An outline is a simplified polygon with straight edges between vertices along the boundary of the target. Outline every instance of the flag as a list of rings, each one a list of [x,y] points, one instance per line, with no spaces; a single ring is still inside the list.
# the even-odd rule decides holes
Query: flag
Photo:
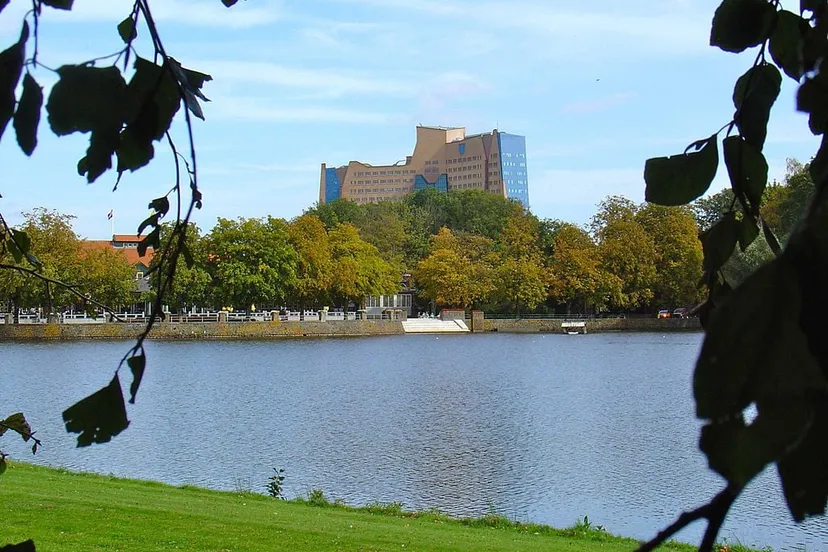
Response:
[[[108,220],[111,220],[113,218],[114,214],[114,210],[110,210],[107,215]]]

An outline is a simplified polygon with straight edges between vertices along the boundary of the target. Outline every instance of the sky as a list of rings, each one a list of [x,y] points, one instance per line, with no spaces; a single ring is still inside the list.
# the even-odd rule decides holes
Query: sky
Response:
[[[712,134],[733,118],[732,89],[737,78],[752,64],[755,52],[728,54],[707,45],[716,0],[411,0],[243,0],[229,10],[218,0],[151,0],[151,5],[168,53],[188,67],[214,76],[202,90],[212,101],[203,105],[206,121],[196,121],[194,129],[204,207],[194,218],[202,229],[210,230],[218,217],[296,217],[318,200],[321,162],[335,167],[353,160],[385,165],[402,159],[413,150],[416,125],[465,126],[468,133],[502,131],[526,136],[530,209],[536,216],[586,223],[604,196],[621,195],[643,202],[643,169],[646,158],[681,153],[689,143]],[[43,114],[37,151],[29,159],[18,149],[10,124],[0,144],[0,210],[12,224],[20,223],[22,213],[41,206],[75,215],[75,230],[84,238],[105,238],[113,232],[131,234],[148,214],[147,203],[171,188],[174,177],[173,158],[160,143],[150,166],[124,176],[116,192],[114,170],[89,186],[75,169],[88,144],[88,135],[55,138]],[[40,24],[39,61],[50,68],[111,54],[123,47],[115,26],[131,12],[130,0],[76,0],[72,13],[45,8]],[[782,179],[787,158],[810,160],[819,143],[807,130],[807,117],[795,110],[796,83],[787,78],[771,116],[766,152],[772,178]],[[16,41],[29,1],[15,0],[0,14],[0,50]],[[140,27],[136,48],[145,56],[150,53],[147,29]],[[57,77],[47,69],[32,73],[48,90]],[[179,146],[187,146],[180,114],[173,131]],[[710,192],[728,185],[722,165]],[[782,4],[797,11],[799,2],[788,0]],[[114,225],[106,217],[114,210]]]

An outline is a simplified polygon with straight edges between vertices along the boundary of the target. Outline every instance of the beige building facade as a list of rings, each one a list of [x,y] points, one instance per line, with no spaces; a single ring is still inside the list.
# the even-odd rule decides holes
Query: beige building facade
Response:
[[[342,167],[328,167],[324,162],[321,166],[319,201],[325,203],[343,197],[359,204],[399,199],[413,192],[432,187],[443,192],[458,190],[476,189],[518,200],[528,209],[529,205],[525,137],[501,132],[496,129],[488,133],[467,135],[464,127],[453,128],[418,126],[416,130],[416,141],[413,153],[403,160],[391,165],[374,166],[354,160]]]

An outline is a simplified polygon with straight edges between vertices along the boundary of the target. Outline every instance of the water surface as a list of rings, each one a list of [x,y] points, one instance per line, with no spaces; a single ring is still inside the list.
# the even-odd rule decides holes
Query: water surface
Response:
[[[694,419],[690,382],[701,333],[637,333],[576,336],[495,334],[451,336],[415,335],[354,339],[321,339],[227,342],[149,342],[149,364],[136,406],[130,406],[131,427],[108,444],[75,450],[73,437],[62,431],[61,412],[67,406],[107,383],[128,342],[0,343],[0,405],[5,414],[23,409],[45,444],[33,461],[55,466],[221,489],[250,489],[261,492],[273,468],[286,468],[285,492],[289,497],[316,488],[352,504],[399,501],[409,508],[436,508],[456,515],[479,515],[494,511],[521,520],[565,526],[586,515],[612,532],[647,539],[686,509],[706,501],[723,486],[697,449],[698,422]],[[738,503],[722,533],[733,542],[770,545],[778,549],[828,549],[828,525],[823,519],[795,527],[785,509],[775,472],[770,471],[755,481]],[[31,461],[22,444],[4,437],[4,450]],[[685,540],[697,539],[703,526],[694,526],[680,535]]]

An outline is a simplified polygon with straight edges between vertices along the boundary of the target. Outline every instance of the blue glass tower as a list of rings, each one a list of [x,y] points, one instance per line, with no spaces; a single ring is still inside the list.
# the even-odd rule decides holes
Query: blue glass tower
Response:
[[[340,197],[340,183],[336,168],[325,168],[325,203],[329,203]]]
[[[525,136],[498,132],[498,148],[500,153],[501,171],[504,186],[507,198],[518,200],[527,210],[529,206],[529,199],[526,155]]]

